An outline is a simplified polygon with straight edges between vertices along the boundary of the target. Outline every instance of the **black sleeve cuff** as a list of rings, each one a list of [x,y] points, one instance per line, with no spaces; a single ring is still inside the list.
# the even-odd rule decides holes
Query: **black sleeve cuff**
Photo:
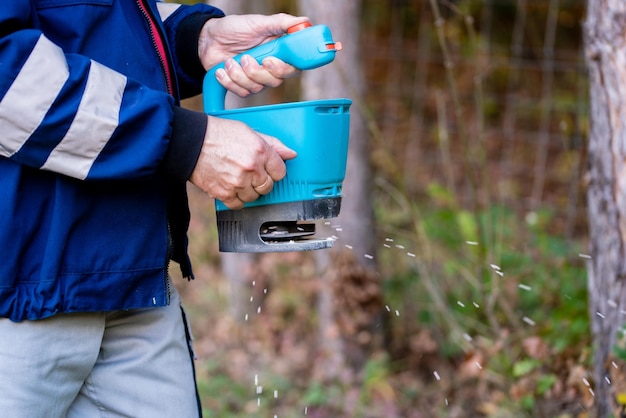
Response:
[[[203,26],[209,19],[223,17],[218,15],[205,13],[196,13],[185,18],[180,25],[176,35],[176,49],[178,56],[178,60],[184,72],[194,79],[202,79],[206,72],[201,63],[198,53],[198,40]]]
[[[172,133],[169,146],[163,162],[163,169],[167,175],[183,182],[187,181],[191,175],[199,157],[204,140],[208,121],[207,115],[203,113],[190,110],[179,107],[174,107],[174,116],[172,129]]]

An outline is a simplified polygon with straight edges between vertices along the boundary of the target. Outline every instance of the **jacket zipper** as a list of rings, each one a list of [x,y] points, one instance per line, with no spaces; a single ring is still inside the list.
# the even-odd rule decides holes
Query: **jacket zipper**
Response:
[[[164,274],[164,279],[166,291],[167,299],[167,303],[169,306],[171,294],[169,273],[170,261],[172,257],[173,251],[173,240],[169,221],[166,221],[167,227],[167,250]]]
[[[164,76],[166,89],[169,94],[177,98],[174,89],[174,84],[171,66],[165,46],[162,34],[158,26],[152,13],[144,0],[136,0],[137,6],[144,17],[147,23],[153,47],[154,47],[160,66]],[[168,219],[167,224],[167,250],[164,275],[164,283],[166,290],[167,303],[169,304],[169,300],[171,296],[169,273],[170,261],[173,254],[173,238],[170,224]]]
[[[175,97],[174,90],[174,85],[171,68],[162,35],[148,6],[146,5],[145,0],[136,0],[136,3],[147,22],[153,46],[154,46],[160,65],[164,75],[167,92]]]

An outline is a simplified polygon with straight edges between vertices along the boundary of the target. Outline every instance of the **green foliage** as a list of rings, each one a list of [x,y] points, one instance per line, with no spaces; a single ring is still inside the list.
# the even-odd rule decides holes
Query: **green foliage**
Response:
[[[551,389],[558,381],[558,377],[554,374],[546,374],[540,376],[537,381],[537,395],[543,395]]]
[[[204,404],[203,415],[204,418],[234,418],[240,416],[244,403],[241,401],[250,397],[250,388],[244,386],[224,373],[220,372],[220,368],[218,364],[210,361],[206,365],[210,373],[210,377],[206,379],[202,379],[198,381],[198,390]]]
[[[281,403],[293,403],[296,401],[290,397],[289,392],[293,384],[281,376],[270,372],[263,374],[263,379],[258,381],[256,386],[253,381],[243,381],[229,373],[225,365],[216,360],[210,360],[203,365],[203,372],[207,373],[207,377],[198,380],[198,390],[203,403],[203,418],[238,418],[249,417],[252,411],[259,416],[272,416],[281,409]],[[304,401],[316,401],[305,395]]]
[[[541,365],[541,362],[535,359],[524,359],[514,363],[512,373],[513,377],[520,377],[525,375],[529,373],[534,370]]]
[[[312,410],[319,409],[323,409],[326,411],[341,411],[341,401],[345,395],[345,389],[338,383],[329,383],[323,384],[320,382],[313,382],[304,393],[302,401],[306,407]]]
[[[617,332],[616,338],[616,342],[613,347],[613,353],[618,360],[626,361],[626,324]]]
[[[486,360],[483,366],[506,382],[506,390],[521,392],[515,403],[504,402],[500,406],[512,412],[517,406],[519,415],[532,414],[541,406],[541,400],[550,397],[555,389],[563,385],[567,376],[557,366],[556,358],[563,362],[572,355],[577,362],[590,343],[585,264],[579,256],[582,242],[562,237],[550,230],[555,215],[553,210],[543,209],[521,216],[511,207],[493,206],[473,212],[459,206],[449,192],[439,184],[428,187],[431,201],[413,202],[411,218],[416,219],[410,236],[405,223],[397,224],[397,236],[401,237],[402,249],[389,248],[385,265],[390,269],[384,288],[388,306],[402,306],[407,313],[389,324],[407,333],[419,333],[426,328],[435,336],[439,356],[454,361],[461,361],[469,353],[479,352]],[[387,220],[400,219],[390,212],[390,206],[386,204]],[[387,222],[384,236],[395,237]],[[502,346],[495,353],[492,346]],[[402,211],[405,205],[399,204],[397,209]],[[401,333],[391,331],[391,337]],[[416,256],[407,257],[408,251]]]

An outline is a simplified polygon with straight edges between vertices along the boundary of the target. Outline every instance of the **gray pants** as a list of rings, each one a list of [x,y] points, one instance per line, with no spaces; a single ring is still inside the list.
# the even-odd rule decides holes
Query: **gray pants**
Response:
[[[0,415],[7,418],[116,417],[199,417],[199,410],[195,384],[194,369],[186,325],[178,294],[172,284],[171,304],[167,307],[106,313],[84,313],[60,314],[44,320],[16,323],[0,318]]]

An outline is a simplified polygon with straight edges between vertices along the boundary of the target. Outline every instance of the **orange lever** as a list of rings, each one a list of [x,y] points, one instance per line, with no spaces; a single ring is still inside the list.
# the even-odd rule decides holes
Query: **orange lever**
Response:
[[[341,42],[336,42],[334,43],[330,43],[326,45],[326,49],[329,50],[341,51],[343,48],[343,46]]]

